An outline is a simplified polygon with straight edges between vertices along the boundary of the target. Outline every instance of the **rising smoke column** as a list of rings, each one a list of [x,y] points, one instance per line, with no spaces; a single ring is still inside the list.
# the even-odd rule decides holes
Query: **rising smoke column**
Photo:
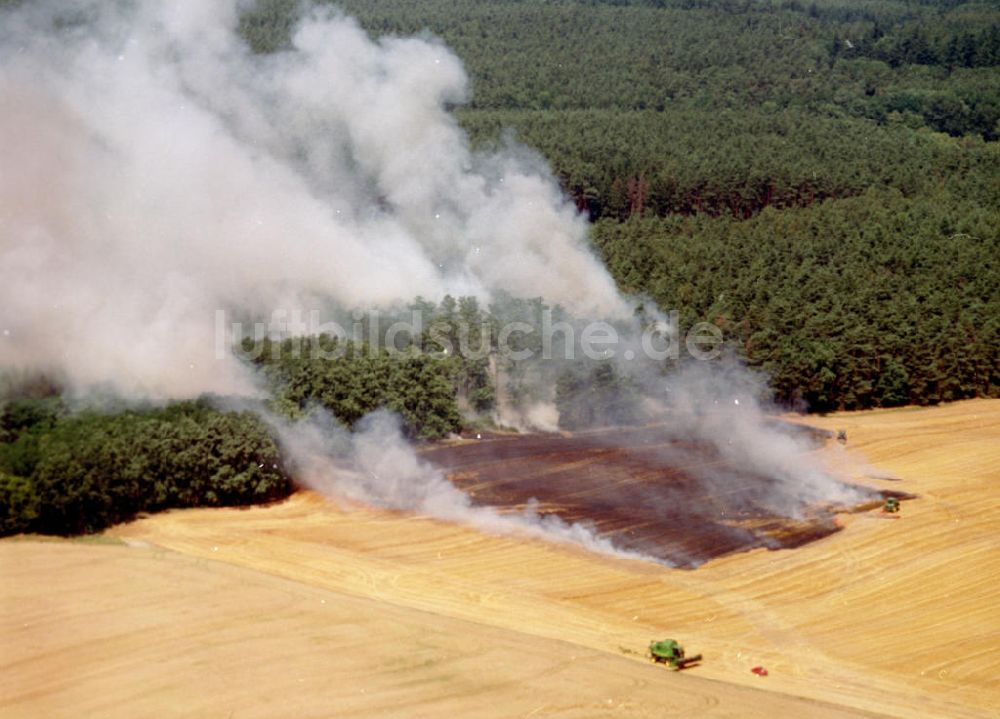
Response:
[[[469,82],[457,57],[435,40],[389,38],[373,42],[355,23],[331,10],[316,10],[299,21],[290,51],[255,57],[236,33],[239,5],[232,0],[110,2],[27,2],[0,12],[0,371],[32,370],[57,376],[72,392],[86,397],[96,390],[137,398],[179,398],[210,392],[222,395],[255,393],[255,381],[234,357],[216,357],[215,312],[220,309],[249,318],[334,304],[343,309],[366,309],[449,293],[489,299],[498,289],[521,296],[545,296],[579,315],[626,316],[629,308],[585,243],[586,223],[564,199],[544,163],[524,150],[484,155],[471,153],[466,137],[446,108],[465,99]],[[412,509],[496,531],[519,531],[576,541],[603,552],[613,549],[584,527],[526,513],[511,518],[470,504],[437,470],[419,461],[391,418],[379,414],[350,435],[319,418],[292,428],[270,417],[305,482],[320,490],[386,506]]]
[[[365,309],[423,296],[475,295],[486,301],[498,288],[522,296],[544,296],[580,315],[622,316],[628,312],[607,273],[585,246],[585,223],[564,199],[546,168],[523,153],[475,155],[447,107],[465,100],[469,82],[457,57],[433,39],[389,38],[373,42],[352,20],[318,8],[300,21],[288,52],[254,56],[236,33],[239,4],[233,1],[115,2],[85,1],[23,3],[0,14],[0,354],[0,368],[27,367],[58,373],[78,392],[99,386],[135,396],[171,397],[252,391],[252,384],[236,360],[216,360],[212,333],[215,309],[266,317],[273,309],[308,310],[323,302]]]
[[[247,318],[334,304],[343,309],[370,309],[424,296],[473,295],[487,301],[500,291],[522,297],[543,296],[576,317],[627,319],[634,303],[623,299],[587,246],[585,222],[563,196],[543,162],[526,151],[475,154],[448,109],[468,96],[468,80],[456,56],[431,38],[371,39],[353,21],[329,9],[314,9],[297,24],[289,51],[254,56],[236,33],[240,4],[234,0],[35,1],[0,10],[0,371],[37,370],[58,376],[71,391],[86,397],[96,389],[135,398],[181,398],[208,392],[225,395],[256,393],[255,381],[234,357],[215,357],[214,318],[220,308]],[[487,510],[470,511],[468,499],[415,457],[390,422],[374,420],[353,439],[328,431],[324,447],[306,446],[283,434],[313,485],[391,506],[418,509],[452,520],[464,517],[486,528],[511,525]],[[588,531],[528,514],[511,521],[606,549]],[[373,465],[373,450],[388,446],[412,457],[396,478]],[[756,451],[760,471],[785,459]],[[759,434],[749,433],[744,446],[759,447]],[[690,431],[716,431],[708,421]]]

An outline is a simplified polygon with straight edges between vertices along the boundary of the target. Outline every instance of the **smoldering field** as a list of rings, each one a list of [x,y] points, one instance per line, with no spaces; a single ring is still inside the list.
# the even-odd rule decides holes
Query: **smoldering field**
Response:
[[[433,37],[371,39],[351,20],[328,8],[305,9],[292,34],[289,49],[266,55],[253,55],[236,31],[245,2],[16,2],[0,12],[0,366],[9,377],[44,374],[82,405],[111,396],[130,401],[164,401],[212,393],[237,403],[266,396],[266,385],[232,353],[216,358],[215,316],[220,310],[241,317],[265,317],[276,307],[306,313],[319,306],[344,312],[405,305],[415,297],[472,296],[487,304],[499,295],[543,297],[580,321],[607,320],[623,327],[632,344],[661,313],[621,294],[588,246],[586,222],[564,197],[541,158],[514,143],[492,152],[473,152],[449,110],[469,97],[469,82],[457,58]],[[733,507],[800,522],[816,507],[848,506],[864,499],[809,453],[809,442],[768,422],[758,380],[730,363],[666,372],[663,362],[625,360],[622,354],[608,357],[644,396],[643,421],[657,422],[659,441],[674,448],[651,455],[644,471],[662,481],[692,451],[714,459],[684,476],[699,487],[692,497],[737,497]],[[494,496],[502,510],[475,502],[402,438],[397,420],[381,412],[347,430],[321,412],[295,422],[266,413],[300,482],[327,494],[472,523],[487,530],[541,534],[628,556],[650,555],[648,543],[622,550],[597,520],[558,501],[582,490],[571,470],[550,477],[535,492],[548,498]],[[538,365],[530,406],[511,409],[525,429],[553,422],[554,373]],[[606,484],[601,502],[662,514],[662,496]],[[628,445],[633,435],[608,433],[598,442],[603,448]],[[586,438],[577,450],[593,451]]]

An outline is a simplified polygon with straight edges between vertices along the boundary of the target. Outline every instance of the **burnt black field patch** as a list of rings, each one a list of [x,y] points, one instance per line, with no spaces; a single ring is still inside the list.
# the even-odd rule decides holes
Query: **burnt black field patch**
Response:
[[[555,514],[565,521],[588,523],[621,549],[637,551],[675,566],[691,569],[715,557],[762,547],[773,549],[797,547],[839,531],[835,513],[876,508],[888,495],[906,499],[913,495],[856,487],[858,500],[850,506],[829,504],[803,507],[792,516],[778,508],[788,482],[750,472],[723,458],[710,444],[673,438],[662,426],[593,431],[568,436],[555,434],[489,435],[480,440],[427,446],[421,455],[447,473],[451,482],[469,495],[475,505],[515,508],[535,502],[539,514]],[[814,432],[809,436],[818,444],[826,437]]]

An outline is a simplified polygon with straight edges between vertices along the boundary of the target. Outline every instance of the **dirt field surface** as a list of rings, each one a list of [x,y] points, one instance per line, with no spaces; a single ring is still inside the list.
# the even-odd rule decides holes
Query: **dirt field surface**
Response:
[[[1000,402],[979,400],[935,408],[852,413],[808,420],[828,430],[847,429],[847,455],[866,458],[875,468],[858,469],[859,482],[917,494],[892,521],[871,512],[842,516],[844,530],[795,549],[730,554],[691,571],[594,555],[575,548],[519,538],[493,536],[423,518],[333,504],[304,492],[277,506],[244,510],[192,510],[153,516],[109,531],[128,546],[13,540],[0,541],[0,664],[0,705],[3,717],[122,716],[402,716],[579,717],[612,716],[758,717],[892,716],[907,717],[991,717],[1000,701]],[[650,639],[674,637],[705,661],[684,673],[674,673],[641,658]],[[760,678],[749,671],[760,664],[770,673]],[[861,475],[893,476],[900,481],[865,478]]]

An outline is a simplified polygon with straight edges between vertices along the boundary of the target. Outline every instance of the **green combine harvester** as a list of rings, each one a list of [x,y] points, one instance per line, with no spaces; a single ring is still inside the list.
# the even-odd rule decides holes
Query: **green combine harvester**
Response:
[[[895,497],[890,497],[886,499],[882,509],[886,513],[895,513],[899,512],[900,508],[899,500]]]
[[[700,654],[690,657],[686,657],[683,647],[676,641],[672,639],[666,639],[661,641],[654,641],[650,643],[649,648],[650,655],[652,660],[657,663],[664,663],[669,664],[674,670],[680,670],[685,668],[690,665],[700,661],[702,657]]]

